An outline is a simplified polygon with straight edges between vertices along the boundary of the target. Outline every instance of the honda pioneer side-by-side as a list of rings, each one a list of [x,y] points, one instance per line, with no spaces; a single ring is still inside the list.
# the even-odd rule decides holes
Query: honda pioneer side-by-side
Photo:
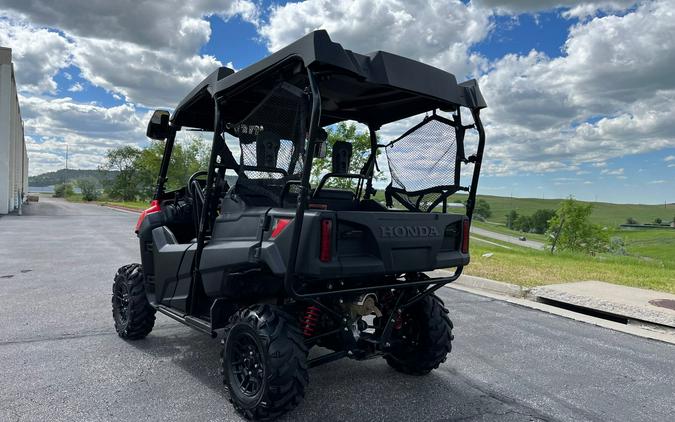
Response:
[[[434,294],[439,288],[457,279],[469,261],[469,233],[485,140],[479,112],[486,105],[475,80],[459,83],[452,74],[410,59],[380,51],[364,55],[347,50],[331,40],[325,31],[316,31],[237,73],[220,67],[197,86],[178,104],[173,113],[155,110],[147,129],[148,137],[166,142],[153,202],[140,216],[135,229],[140,242],[140,262],[121,267],[114,278],[112,303],[115,327],[122,339],[141,339],[151,332],[157,311],[200,331],[222,339],[221,370],[234,408],[248,419],[271,419],[293,409],[304,398],[309,368],[345,357],[358,360],[382,356],[394,370],[421,376],[440,366],[450,351],[453,327],[443,302]],[[165,186],[177,130],[213,132],[209,169],[193,174],[182,188],[167,192]],[[335,123],[356,121],[369,131],[370,146],[356,171],[351,163],[355,152],[351,141],[333,141],[327,157],[327,138]],[[443,268],[454,268],[452,275],[439,277],[426,273]],[[388,163],[388,172],[379,170],[378,155]],[[319,160],[331,168],[312,173]],[[467,205],[458,209],[459,198]]]

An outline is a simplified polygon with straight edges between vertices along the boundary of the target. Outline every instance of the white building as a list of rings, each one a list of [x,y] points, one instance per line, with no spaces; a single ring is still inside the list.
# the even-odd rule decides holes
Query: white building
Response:
[[[25,144],[23,123],[19,106],[10,48],[0,47],[0,214],[6,214],[20,208],[28,188],[28,158]]]

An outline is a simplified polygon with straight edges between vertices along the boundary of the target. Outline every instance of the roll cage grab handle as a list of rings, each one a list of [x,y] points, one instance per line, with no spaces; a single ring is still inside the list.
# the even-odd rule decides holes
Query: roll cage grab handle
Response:
[[[167,180],[166,176],[167,174],[171,156],[177,131],[180,129],[173,125],[169,125],[169,133],[165,142],[164,151],[160,167],[159,175],[156,184],[156,190],[153,199],[158,201],[164,193],[164,186]]]

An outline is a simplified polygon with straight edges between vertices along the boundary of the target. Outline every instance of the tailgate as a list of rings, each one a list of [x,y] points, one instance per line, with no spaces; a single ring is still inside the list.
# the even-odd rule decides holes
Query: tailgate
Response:
[[[336,213],[337,224],[336,241],[336,258],[340,265],[342,276],[379,273],[384,274],[424,271],[467,264],[470,255],[461,253],[462,232],[464,215],[432,213],[344,211]]]

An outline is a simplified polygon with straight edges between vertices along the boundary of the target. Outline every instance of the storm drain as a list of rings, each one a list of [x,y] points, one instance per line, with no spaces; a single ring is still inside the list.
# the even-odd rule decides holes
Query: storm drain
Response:
[[[619,315],[614,314],[569,303],[541,297],[536,297],[537,302],[582,314],[615,322],[628,325],[629,321],[629,318]]]
[[[656,299],[648,301],[650,304],[655,306],[664,308],[672,310],[675,310],[675,300],[669,299]]]

